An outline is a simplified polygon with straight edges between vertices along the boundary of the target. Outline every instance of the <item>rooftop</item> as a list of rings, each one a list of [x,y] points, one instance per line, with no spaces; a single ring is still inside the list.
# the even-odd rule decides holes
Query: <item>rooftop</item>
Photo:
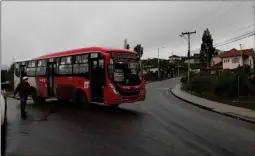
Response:
[[[46,58],[57,57],[61,56],[72,55],[84,53],[91,51],[102,51],[107,52],[105,51],[121,52],[126,52],[135,53],[135,54],[137,53],[131,50],[115,48],[98,47],[88,47],[86,48],[82,48],[69,50],[58,52],[46,54],[38,57],[35,59],[41,59]]]
[[[210,70],[222,69],[223,67],[223,63],[221,62],[218,63],[208,68]]]
[[[254,51],[251,47],[251,49],[248,49],[238,50],[234,48],[228,51],[224,51],[223,53],[219,54],[219,57],[224,58],[228,57],[241,56],[241,54],[245,56],[254,56]]]

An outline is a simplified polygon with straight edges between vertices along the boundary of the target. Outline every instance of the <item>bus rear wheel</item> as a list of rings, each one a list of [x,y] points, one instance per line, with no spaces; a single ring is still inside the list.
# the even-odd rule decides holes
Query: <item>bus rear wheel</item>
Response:
[[[86,109],[91,108],[92,105],[91,104],[88,100],[88,99],[85,93],[81,91],[78,91],[76,97],[76,105],[77,103],[79,107],[84,108]]]
[[[40,104],[45,102],[45,98],[38,96],[34,93],[33,95],[32,93],[32,97],[34,104]]]

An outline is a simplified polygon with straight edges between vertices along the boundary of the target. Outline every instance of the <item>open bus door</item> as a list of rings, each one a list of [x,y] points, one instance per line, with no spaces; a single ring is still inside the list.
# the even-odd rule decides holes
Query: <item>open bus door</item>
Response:
[[[27,76],[26,71],[26,66],[25,62],[23,62],[21,63],[19,69],[20,67],[20,83],[25,75],[26,76]]]
[[[47,88],[48,97],[54,97],[57,95],[55,94],[56,88],[55,78],[56,70],[56,62],[53,60],[49,60],[47,63]]]
[[[90,57],[90,61],[91,81],[91,96],[92,102],[103,103],[104,103],[104,87],[106,82],[105,77],[105,57],[99,53],[91,53]]]

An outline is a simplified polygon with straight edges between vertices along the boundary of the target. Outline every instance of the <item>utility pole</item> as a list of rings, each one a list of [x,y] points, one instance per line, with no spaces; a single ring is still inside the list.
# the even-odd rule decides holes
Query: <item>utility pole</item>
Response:
[[[240,44],[241,57],[240,64],[242,67],[243,65],[243,59],[242,48],[242,44]]]
[[[159,66],[159,47],[158,49],[158,81],[160,78],[160,74],[159,71],[160,73],[159,69],[160,71]]]
[[[159,63],[160,65],[159,54],[159,47],[158,49],[158,81],[160,78],[160,66]],[[163,46],[162,48],[164,48]]]
[[[139,57],[140,61],[140,67],[143,71],[142,64],[142,58],[141,54],[142,46],[139,50],[140,59]]]
[[[124,49],[128,48],[127,47],[127,39],[125,39],[124,42]]]
[[[190,36],[191,34],[195,34],[197,32],[195,31],[191,32],[181,32],[183,33],[179,36],[184,37],[186,34],[188,37],[188,81],[189,83],[190,71],[190,58],[189,60],[190,54]]]

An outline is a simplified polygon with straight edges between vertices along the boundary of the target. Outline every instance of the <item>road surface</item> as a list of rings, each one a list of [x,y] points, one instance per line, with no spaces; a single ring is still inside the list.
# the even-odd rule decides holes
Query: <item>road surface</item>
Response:
[[[24,121],[20,117],[18,105],[18,101],[11,99],[8,100],[8,110],[9,130],[7,155],[89,155],[93,156],[108,155],[210,155],[255,155],[255,125],[218,114],[193,106],[178,99],[169,93],[167,87],[172,87],[179,82],[177,78],[169,80],[147,84],[147,96],[146,101],[138,103],[121,105],[119,109],[110,109],[109,107],[97,106],[89,110],[80,110],[69,103],[51,101],[41,105],[28,105],[28,119]],[[47,114],[47,120],[40,120],[41,116]]]

